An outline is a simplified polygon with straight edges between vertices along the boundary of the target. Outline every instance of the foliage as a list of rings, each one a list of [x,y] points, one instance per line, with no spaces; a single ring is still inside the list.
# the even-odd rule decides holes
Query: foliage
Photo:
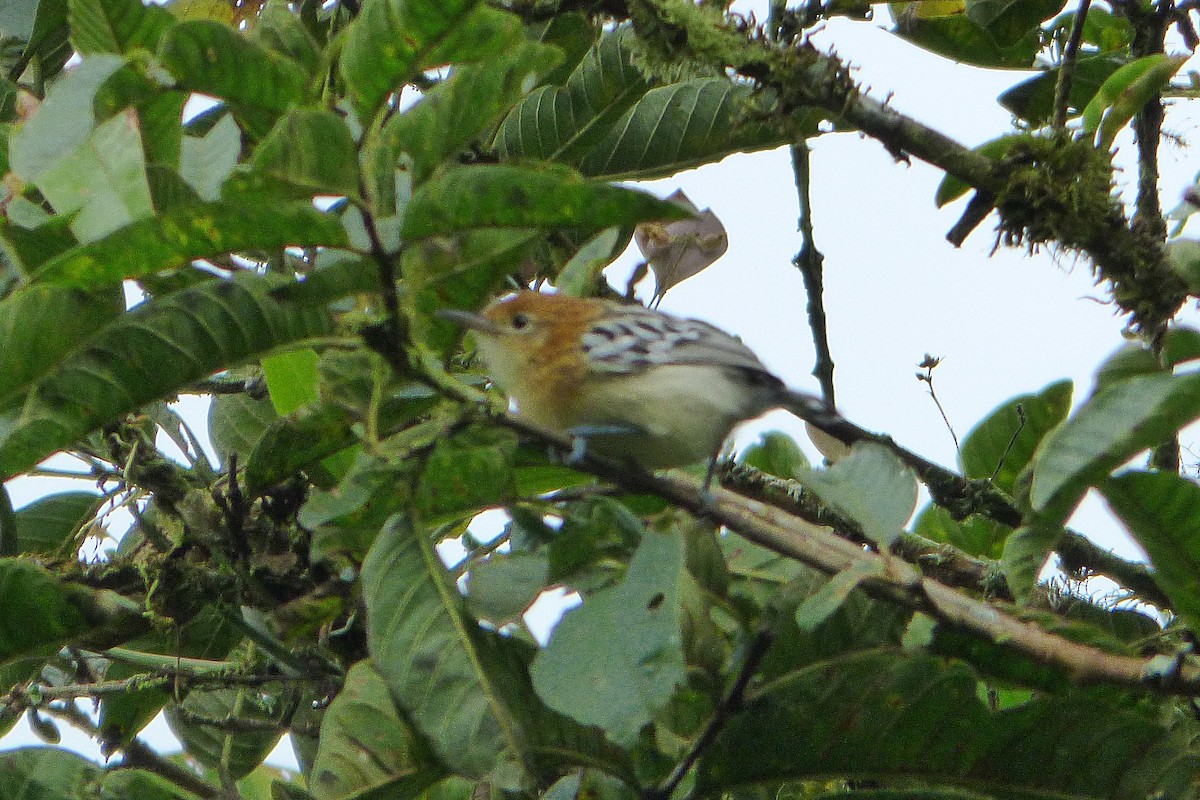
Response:
[[[763,27],[688,0],[588,3],[379,0],[285,2],[41,0],[0,8],[0,125],[7,191],[0,229],[0,478],[37,475],[52,454],[70,453],[100,491],[55,493],[16,511],[0,488],[0,733],[24,715],[47,744],[0,753],[0,795],[39,798],[477,798],[480,794],[577,798],[877,796],[1131,799],[1200,796],[1200,754],[1193,703],[1200,677],[1188,644],[1200,633],[1198,490],[1170,455],[1179,430],[1200,416],[1200,333],[1167,326],[1195,282],[1197,242],[1167,241],[1157,198],[1143,191],[1130,215],[1114,198],[1110,144],[1131,123],[1148,159],[1159,136],[1153,117],[1184,59],[1155,50],[1170,25],[1195,41],[1187,15],[1170,3],[1122,3],[1078,17],[1061,2],[893,2],[894,34],[966,64],[1041,69],[999,97],[1019,127],[970,152],[865,96],[835,57],[816,53],[800,35],[822,17],[871,14],[863,2],[776,4]],[[1105,365],[1075,412],[1067,381],[1004,403],[964,439],[956,474],[830,413],[809,420],[849,452],[827,468],[809,467],[794,441],[772,433],[725,473],[725,484],[770,505],[586,457],[564,467],[557,442],[505,412],[439,309],[476,309],[510,285],[548,282],[575,293],[606,291],[597,276],[634,236],[659,248],[660,295],[712,259],[685,260],[686,248],[724,250],[720,221],[702,237],[689,222],[695,209],[613,181],[652,178],[837,130],[858,130],[946,170],[939,204],[975,191],[960,234],[996,207],[1003,241],[1086,253],[1139,338]],[[1070,543],[1081,571],[1102,572],[1160,609],[1157,616],[1057,595],[1037,580],[1044,563]],[[1098,490],[1150,556],[1152,570],[1082,547],[1064,523],[1087,491]],[[544,646],[535,642],[522,613],[558,588],[579,598]],[[97,765],[56,745],[59,725],[78,725],[124,763]],[[208,398],[215,464],[171,401],[184,394]],[[154,754],[138,736],[161,711],[186,748],[179,760]],[[295,775],[261,765],[282,735],[289,733],[302,769]],[[480,541],[477,514],[505,509],[498,537]],[[933,498],[906,531],[921,480]],[[78,560],[86,541],[112,544],[98,561]],[[108,512],[123,505],[135,522],[116,531]],[[696,265],[669,279],[662,256]],[[77,697],[97,701],[96,720],[78,710]]]

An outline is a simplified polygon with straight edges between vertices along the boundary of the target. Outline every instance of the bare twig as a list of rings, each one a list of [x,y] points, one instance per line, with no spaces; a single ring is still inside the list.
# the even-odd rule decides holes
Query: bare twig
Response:
[[[773,641],[773,634],[769,628],[763,627],[758,630],[749,645],[742,665],[735,680],[714,711],[708,722],[683,758],[677,762],[670,775],[661,786],[650,789],[643,793],[644,800],[666,800],[670,798],[696,762],[710,746],[720,732],[734,715],[742,709],[747,688]]]
[[[831,406],[835,404],[834,363],[829,346],[827,322],[823,301],[823,256],[815,245],[810,190],[810,151],[806,142],[801,142],[791,147],[792,165],[799,207],[798,228],[802,238],[801,248],[793,259],[793,263],[801,273],[807,294],[807,313],[815,349],[816,357],[812,373],[819,381],[824,400]]]
[[[1070,94],[1078,51],[1082,41],[1084,27],[1091,0],[1080,0],[1073,25],[1063,52],[1056,83],[1052,125],[1057,130],[1065,130]]]

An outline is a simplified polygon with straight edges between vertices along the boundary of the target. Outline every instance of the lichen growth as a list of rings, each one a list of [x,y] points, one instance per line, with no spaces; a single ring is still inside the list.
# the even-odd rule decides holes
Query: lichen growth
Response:
[[[1108,153],[1093,147],[1089,141],[1061,136],[1031,135],[1016,138],[998,167],[1005,182],[994,203],[1002,218],[997,232],[1000,244],[1026,247],[1032,252],[1044,246],[1065,251],[1084,252],[1091,256],[1098,280],[1109,283],[1114,302],[1132,317],[1133,326],[1155,331],[1171,318],[1186,298],[1186,286],[1168,268],[1161,239],[1136,229],[1129,230],[1120,200],[1115,193],[1111,160]],[[1133,235],[1113,235],[1122,228]]]

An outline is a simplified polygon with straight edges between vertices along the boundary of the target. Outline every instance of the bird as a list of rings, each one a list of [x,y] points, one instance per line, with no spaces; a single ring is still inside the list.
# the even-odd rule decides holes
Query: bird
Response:
[[[479,313],[443,308],[438,315],[471,331],[488,376],[515,404],[517,413],[538,425],[571,438],[575,445],[567,461],[578,460],[586,452],[631,462],[648,471],[709,462],[704,488],[709,489],[722,445],[737,424],[780,406],[804,418],[828,416],[832,410],[821,398],[790,390],[739,338],[703,321],[683,318],[635,304],[526,290],[497,299]]]

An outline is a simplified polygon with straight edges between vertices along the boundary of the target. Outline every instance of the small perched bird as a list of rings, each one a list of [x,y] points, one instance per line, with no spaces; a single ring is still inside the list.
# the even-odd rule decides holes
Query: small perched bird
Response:
[[[778,406],[790,409],[802,417],[819,416],[831,411],[821,399],[788,390],[738,338],[704,322],[605,300],[524,291],[492,303],[480,315],[452,309],[439,314],[471,330],[491,378],[515,401],[518,412],[539,425],[575,438],[576,449],[631,460],[649,470],[694,464],[710,458],[708,485],[719,449],[736,424]]]

